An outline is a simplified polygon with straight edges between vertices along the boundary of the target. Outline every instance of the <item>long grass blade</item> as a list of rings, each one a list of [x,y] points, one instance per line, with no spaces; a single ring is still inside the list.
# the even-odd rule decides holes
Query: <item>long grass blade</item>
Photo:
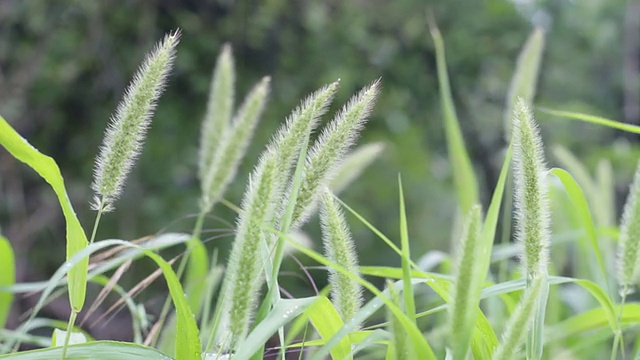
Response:
[[[441,101],[448,149],[450,162],[453,168],[453,174],[456,192],[461,213],[465,214],[469,212],[471,208],[474,204],[479,203],[478,184],[467,150],[453,102],[447,70],[444,44],[439,30],[433,21],[430,24],[431,35],[434,41]]]
[[[299,244],[293,241],[287,237],[287,241],[300,252],[323,265],[331,267],[342,274],[350,277],[355,280],[381,300],[398,319],[407,332],[410,343],[417,354],[421,354],[422,358],[426,360],[435,359],[435,355],[431,347],[415,324],[409,320],[407,316],[390,300],[385,296],[372,284],[352,274],[345,268],[327,259],[318,253]],[[313,359],[320,359],[327,353],[321,352],[315,353]],[[327,352],[331,348],[326,348]]]
[[[401,263],[403,274],[403,294],[405,311],[409,319],[415,324],[416,319],[416,310],[413,291],[413,287],[411,283],[411,270],[410,265],[411,261],[407,220],[402,183],[400,175],[398,177],[399,193],[400,227],[400,234],[402,255],[401,256]]]
[[[640,126],[629,124],[624,123],[602,117],[596,116],[580,113],[567,111],[563,111],[540,107],[537,110],[556,116],[567,119],[581,121],[598,125],[601,125],[631,133],[640,134]]]
[[[587,201],[581,188],[569,173],[562,169],[555,168],[549,171],[561,181],[574,205],[576,211],[584,228],[591,247],[600,271],[596,274],[604,288],[609,288],[609,283],[605,263],[600,248],[597,234],[589,208]]]

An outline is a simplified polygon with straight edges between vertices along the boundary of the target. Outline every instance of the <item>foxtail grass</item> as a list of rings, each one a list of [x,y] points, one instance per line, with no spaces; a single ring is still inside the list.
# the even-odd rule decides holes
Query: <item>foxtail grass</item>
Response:
[[[270,77],[265,77],[253,88],[232,120],[232,124],[223,130],[219,145],[210,161],[210,165],[205,169],[202,184],[201,212],[209,212],[215,203],[219,200],[229,184],[235,176],[240,162],[251,140],[266,103],[269,90]],[[210,144],[200,144],[207,148]],[[202,159],[203,164],[207,159]]]
[[[322,235],[326,258],[347,269],[350,273],[358,275],[359,271],[357,255],[355,251],[355,244],[345,220],[343,212],[330,191],[326,188],[322,195],[322,202],[320,216],[323,234]],[[362,289],[358,282],[337,272],[334,268],[329,268],[329,283],[331,286],[331,300],[345,322],[352,318],[358,311],[362,304]]]
[[[513,118],[514,140],[513,161],[514,183],[514,196],[516,220],[516,238],[523,248],[523,273],[528,283],[539,275],[546,276],[548,260],[548,249],[550,242],[550,207],[548,197],[547,172],[539,130],[526,103],[521,98],[516,101]]]
[[[97,213],[89,243],[93,243],[95,239],[102,214],[113,210],[115,202],[121,194],[128,174],[131,170],[141,151],[147,131],[150,126],[154,111],[158,100],[165,88],[170,71],[172,67],[180,37],[180,31],[176,30],[172,33],[167,34],[163,40],[148,54],[129,85],[110,122],[105,134],[102,146],[95,162],[94,175],[92,186],[95,195],[91,206]],[[73,311],[70,317],[62,354],[63,359],[66,354],[66,349],[78,311]]]
[[[150,125],[157,101],[166,86],[167,79],[172,66],[175,55],[175,50],[180,38],[180,31],[176,31],[167,35],[146,58],[126,90],[124,96],[110,122],[105,134],[103,144],[95,163],[94,180],[92,185],[95,195],[92,205],[93,209],[102,212],[113,211],[113,204],[121,194],[127,176],[140,153],[146,133]]]
[[[537,84],[545,46],[545,34],[543,29],[538,27],[533,30],[524,45],[518,57],[516,64],[516,68],[510,83],[505,106],[504,117],[504,123],[505,135],[508,141],[510,139],[512,126],[512,119],[517,99],[521,98],[527,103],[532,103],[537,89]]]
[[[378,80],[363,89],[349,101],[334,119],[322,132],[310,150],[306,162],[305,169],[292,218],[292,227],[296,228],[302,225],[308,218],[315,208],[318,199],[321,193],[320,189],[324,188],[334,177],[339,163],[342,161],[348,150],[354,143],[367,120],[371,112],[380,87],[380,81]]]
[[[523,339],[530,330],[530,325],[535,315],[536,306],[537,306],[542,288],[546,283],[546,276],[538,276],[532,281],[530,286],[526,290],[521,299],[519,304],[509,319],[502,337],[502,340],[492,356],[492,360],[507,360],[519,358],[518,353],[520,347]]]
[[[411,359],[410,354],[412,354],[412,350],[408,343],[406,332],[398,318],[387,308],[386,310],[387,328],[392,337],[387,353],[387,359],[400,360],[407,360]],[[389,293],[390,301],[399,308],[402,309],[403,305],[400,295],[392,280],[387,280],[387,284],[386,286]]]
[[[624,307],[627,297],[635,291],[640,273],[640,263],[637,261],[640,256],[640,162],[636,165],[636,169],[632,183],[629,188],[629,193],[626,201],[621,219],[618,247],[617,273],[619,292],[621,298],[618,316],[618,323],[622,320]],[[621,350],[623,358],[625,357],[623,340],[621,330],[615,334],[612,350],[611,359],[617,358],[617,353],[618,345]]]
[[[304,101],[292,114],[274,137],[274,139],[262,155],[259,164],[253,171],[243,200],[242,207],[238,220],[238,229],[231,252],[227,272],[222,287],[222,296],[219,301],[218,310],[219,318],[214,333],[216,346],[231,349],[237,342],[245,337],[255,310],[260,288],[264,278],[265,259],[260,253],[261,243],[271,243],[272,238],[267,230],[275,226],[274,213],[279,211],[283,202],[282,197],[293,162],[301,146],[303,138],[308,137],[329,104],[337,88],[337,82],[317,91]]]
[[[454,279],[451,296],[453,300],[450,306],[449,321],[449,331],[452,359],[457,360],[462,360],[466,359],[476,319],[478,308],[471,293],[474,289],[473,283],[481,280],[475,273],[478,242],[482,227],[482,215],[480,205],[474,205],[466,217],[461,237],[454,256]]]
[[[623,298],[634,292],[640,273],[640,263],[638,259],[640,256],[640,161],[636,169],[632,183],[629,188],[629,193],[624,208],[621,220],[618,248],[617,274],[620,294]]]
[[[199,157],[199,179],[203,184],[206,177],[215,153],[219,148],[224,131],[230,126],[233,111],[235,92],[235,69],[232,49],[229,44],[225,44],[218,58],[214,69],[209,92],[209,96],[205,115],[202,123],[201,130]]]
[[[365,144],[356,148],[346,156],[346,158],[340,164],[335,176],[330,183],[330,188],[335,194],[339,194],[349,185],[362,174],[365,168],[378,158],[381,155],[385,148],[385,144],[381,142],[376,142],[374,143]]]
[[[514,150],[513,157],[514,179],[514,201],[516,224],[516,238],[522,247],[523,273],[527,288],[531,287],[533,281],[540,277],[546,278],[548,274],[548,249],[550,245],[550,205],[548,197],[548,187],[546,178],[548,173],[545,163],[543,149],[538,127],[526,103],[522,98],[518,98],[515,105],[513,120],[513,138]],[[538,359],[542,356],[544,317],[548,290],[548,286],[545,282],[541,291],[542,296],[536,307],[532,325],[527,338],[527,359]]]

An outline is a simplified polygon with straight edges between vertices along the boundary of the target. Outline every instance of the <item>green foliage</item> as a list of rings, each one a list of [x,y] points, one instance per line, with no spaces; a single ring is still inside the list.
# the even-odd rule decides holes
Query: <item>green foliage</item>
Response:
[[[239,207],[233,201],[247,158],[252,158],[252,144],[266,140],[257,121],[273,116],[266,102],[292,104],[282,89],[301,89],[293,79],[283,87],[279,76],[261,78],[235,113],[236,67],[230,44],[222,46],[212,79],[201,83],[210,89],[200,135],[200,149],[193,151],[193,178],[200,179],[200,196],[183,196],[193,202],[183,215],[197,209],[191,234],[154,229],[154,235],[132,241],[96,239],[102,211],[110,210],[121,194],[126,177],[139,153],[149,122],[173,59],[179,33],[172,33],[147,57],[116,111],[97,162],[94,185],[98,211],[90,242],[77,217],[57,163],[34,148],[0,117],[0,143],[15,158],[33,168],[53,188],[66,222],[66,260],[47,281],[15,284],[14,273],[19,264],[8,241],[0,236],[0,322],[4,327],[15,293],[42,292],[28,319],[13,329],[0,330],[0,359],[82,358],[215,359],[260,359],[272,352],[281,357],[295,350],[311,360],[368,358],[407,359],[479,359],[604,358],[627,358],[634,346],[624,342],[637,338],[640,312],[632,292],[636,284],[638,247],[635,240],[638,175],[634,179],[619,229],[615,227],[614,162],[600,159],[593,179],[586,164],[560,146],[554,151],[564,168],[546,169],[541,132],[531,112],[538,86],[542,53],[546,46],[543,30],[535,29],[521,50],[504,104],[513,128],[507,131],[509,147],[488,161],[500,169],[496,180],[475,173],[475,149],[498,134],[499,120],[476,137],[468,136],[486,125],[464,106],[477,104],[465,90],[455,66],[473,53],[452,35],[454,46],[447,65],[442,36],[432,21],[433,48],[429,47],[439,82],[443,129],[427,124],[445,141],[450,160],[440,180],[452,179],[445,195],[428,199],[442,212],[428,218],[451,217],[454,208],[467,217],[460,229],[441,221],[432,229],[426,220],[412,224],[411,217],[424,197],[398,175],[399,191],[391,197],[400,206],[373,212],[371,204],[350,206],[349,195],[372,186],[380,188],[366,199],[391,193],[388,178],[358,177],[386,149],[384,156],[411,157],[411,142],[421,142],[414,129],[398,120],[413,115],[410,107],[390,112],[387,98],[420,96],[409,90],[382,92],[380,79],[363,87],[350,73],[309,95],[280,125],[252,168]],[[86,324],[75,322],[84,306],[89,281],[103,288],[88,312],[94,311],[113,290],[131,313],[135,334],[133,342],[96,341],[82,332],[81,345],[72,339]],[[375,102],[400,140],[370,143],[350,151],[372,114]],[[218,256],[219,242],[205,243],[219,213],[236,212],[230,256]],[[147,305],[136,293],[162,275],[170,295],[152,325],[146,314]],[[637,127],[582,113],[544,109],[545,114],[637,133]],[[310,2],[304,12],[309,33],[330,32],[328,5]],[[67,323],[38,317],[46,304],[68,291],[72,311]],[[312,282],[325,286],[311,295],[283,286],[287,273],[306,273]],[[159,269],[131,287],[127,266],[144,256]],[[422,39],[426,30],[413,10],[407,11],[401,41]],[[298,239],[307,231],[314,238],[313,226],[303,227],[320,207],[321,250]],[[456,244],[452,256],[435,250],[430,233],[450,233]],[[367,247],[389,256],[394,265],[359,266]],[[352,41],[384,63],[385,54],[362,33],[354,32]],[[258,6],[273,23],[287,7],[281,0]],[[317,135],[313,134],[336,97],[345,104]],[[470,6],[469,13],[510,12],[503,2]],[[551,199],[572,204],[571,220],[551,213]],[[506,240],[510,240],[511,217],[516,218],[514,240],[493,248],[499,224]],[[356,5],[339,2],[335,9],[350,11],[349,23],[363,20]],[[446,32],[459,21],[475,22],[475,17],[460,13],[463,20],[442,19]],[[397,73],[424,87],[414,76],[421,73],[398,66]],[[362,89],[345,102],[337,88]],[[610,269],[618,267],[618,294],[610,280]],[[483,185],[492,189],[483,216]],[[48,348],[20,352],[22,342]],[[308,66],[316,75],[322,68],[311,55]],[[396,10],[412,1],[402,0],[382,8]],[[300,259],[301,270],[292,270],[289,255]],[[187,246],[180,259],[172,258],[178,245]],[[611,247],[618,237],[618,257],[612,256]],[[512,187],[514,191],[515,210],[508,204]],[[316,271],[308,272],[308,262],[321,265]],[[382,25],[390,14],[374,15]],[[390,229],[400,229],[394,238],[384,234]],[[581,255],[570,257],[574,246],[581,248]],[[501,119],[502,108],[488,118]],[[439,13],[444,5],[434,4],[433,13]],[[387,39],[387,52],[396,43]],[[117,212],[132,211],[121,204]],[[579,299],[591,295],[584,303],[567,299]],[[216,247],[210,261],[208,247]],[[514,183],[507,181],[512,167]],[[372,123],[374,132],[384,126]],[[435,94],[425,104],[435,104]],[[588,267],[574,264],[588,260]],[[176,152],[169,142],[167,153]],[[356,180],[361,186],[348,188]]]

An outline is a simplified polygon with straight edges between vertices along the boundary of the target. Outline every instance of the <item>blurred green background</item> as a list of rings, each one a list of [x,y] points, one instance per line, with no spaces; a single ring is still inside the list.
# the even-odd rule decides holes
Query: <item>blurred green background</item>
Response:
[[[234,203],[240,202],[247,175],[271,134],[305,95],[339,78],[342,84],[331,112],[343,105],[353,92],[381,76],[384,89],[360,143],[382,141],[387,145],[382,157],[342,194],[342,198],[392,239],[398,240],[397,175],[403,175],[412,248],[415,259],[432,250],[448,251],[455,210],[455,200],[442,123],[433,46],[426,19],[433,15],[444,37],[452,89],[465,139],[482,186],[483,199],[486,203],[495,184],[503,150],[503,113],[505,98],[518,53],[534,25],[545,28],[547,40],[535,105],[594,114],[636,124],[640,121],[638,67],[640,55],[639,1],[563,0],[351,0],[263,0],[54,1],[37,0],[0,0],[0,114],[39,150],[57,159],[78,213],[87,229],[95,216],[89,209],[93,163],[104,129],[127,84],[146,52],[167,32],[180,27],[183,33],[170,83],[160,102],[142,155],[114,212],[105,215],[97,238],[134,239],[163,230],[191,231],[199,194],[196,172],[200,122],[204,113],[211,72],[223,42],[233,45],[237,68],[237,94],[239,98],[264,75],[272,75],[272,94],[258,132],[237,178],[226,197]],[[0,228],[15,246],[18,258],[18,281],[46,279],[64,260],[64,222],[52,192],[41,179],[2,150],[0,154]],[[592,170],[600,158],[611,158],[621,202],[638,155],[634,137],[595,126],[561,120],[538,112],[546,145],[562,144],[575,152]],[[349,216],[362,265],[397,265],[400,260],[369,231]],[[206,229],[229,228],[235,219],[232,212],[220,205],[212,213],[228,222],[208,220]],[[122,284],[129,287],[148,273],[131,271]],[[294,275],[289,286],[310,292],[307,282]],[[36,299],[31,296],[20,300],[15,313],[25,311]],[[208,242],[210,247],[227,248],[230,237]],[[306,228],[313,239],[319,240],[316,220]],[[67,311],[64,303],[48,310],[54,317]],[[295,265],[286,268],[301,273]],[[556,163],[549,151],[549,163]]]

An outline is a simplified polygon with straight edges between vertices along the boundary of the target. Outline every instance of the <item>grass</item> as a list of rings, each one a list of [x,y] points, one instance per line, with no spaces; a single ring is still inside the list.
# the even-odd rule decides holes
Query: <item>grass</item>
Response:
[[[37,172],[55,193],[66,221],[66,260],[48,281],[16,284],[14,277],[15,258],[9,241],[0,235],[0,326],[4,326],[16,294],[38,292],[38,303],[16,330],[0,330],[0,359],[205,359],[262,359],[266,351],[275,351],[279,359],[296,352],[309,359],[455,359],[627,359],[639,357],[640,306],[633,295],[639,278],[639,169],[636,174],[619,228],[615,227],[611,164],[603,162],[592,179],[587,167],[565,149],[556,145],[553,152],[564,168],[547,169],[542,138],[537,130],[533,102],[544,44],[544,33],[536,28],[520,53],[505,108],[507,145],[497,183],[485,210],[480,201],[478,180],[464,141],[464,123],[457,117],[447,73],[443,37],[431,21],[449,155],[461,229],[451,229],[456,241],[451,255],[429,272],[419,267],[411,252],[412,238],[408,228],[405,190],[398,176],[398,234],[385,234],[338,197],[384,151],[384,144],[376,143],[353,148],[379,96],[384,96],[381,80],[374,80],[351,98],[313,138],[339,89],[339,82],[324,86],[301,101],[275,133],[253,169],[240,205],[223,199],[227,187],[234,179],[267,103],[271,79],[260,79],[235,112],[235,69],[231,46],[225,44],[213,72],[207,109],[202,128],[197,172],[202,192],[192,233],[159,233],[136,240],[94,239],[102,217],[116,210],[117,199],[144,143],[156,103],[167,84],[180,33],[171,33],[152,50],[131,83],[108,128],[95,167],[93,208],[97,210],[95,225],[85,229],[76,217],[56,161],[35,149],[0,116],[0,143],[11,155]],[[91,312],[113,291],[132,314],[133,342],[97,341],[84,332],[77,316],[87,312],[86,284],[98,283],[103,289],[87,311]],[[279,285],[282,264],[291,252],[317,262],[327,273],[329,286],[308,297],[289,298]],[[221,204],[238,212],[230,259],[220,259],[215,250],[211,257],[201,238],[209,216]],[[360,266],[349,221],[359,221],[396,254],[399,267]],[[157,276],[166,280],[170,295],[159,316],[150,321],[135,295]],[[145,256],[159,268],[135,288],[125,289],[118,284],[127,266]],[[323,238],[322,251],[313,250],[293,236],[310,218],[319,216]],[[636,133],[637,127],[602,118],[557,110],[540,109],[548,114]],[[39,317],[45,304],[66,294],[72,311],[67,323]],[[576,221],[558,224],[563,218],[551,213],[561,205],[570,207]],[[179,258],[165,259],[159,250],[182,245],[186,248]],[[513,221],[515,232],[501,231],[501,245],[494,248],[500,215],[509,229]],[[556,253],[571,257],[570,246],[579,248],[581,258],[556,264]],[[571,296],[586,297],[587,309],[573,306]],[[275,336],[281,345],[267,349],[266,342]],[[571,230],[564,233],[553,233],[559,224]],[[383,291],[372,283],[379,279],[387,284]],[[21,344],[34,345],[42,349],[25,351]],[[560,276],[563,266],[573,277]],[[607,205],[592,212],[603,201]]]

